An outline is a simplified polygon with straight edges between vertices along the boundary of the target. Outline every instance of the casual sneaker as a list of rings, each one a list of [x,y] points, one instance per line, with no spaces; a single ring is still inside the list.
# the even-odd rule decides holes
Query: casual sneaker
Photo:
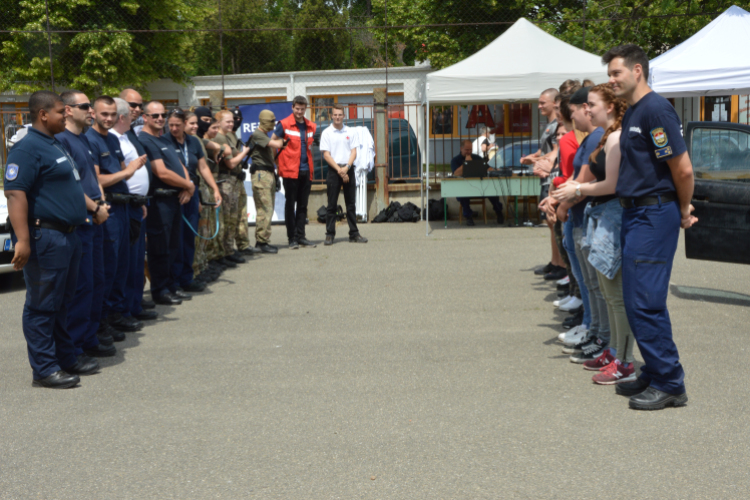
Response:
[[[619,360],[615,360],[604,370],[592,377],[594,383],[602,385],[613,385],[627,382],[631,382],[636,380],[635,368],[633,363],[624,364]]]
[[[548,264],[542,267],[535,269],[534,274],[537,275],[542,276],[552,271],[556,266],[553,265],[551,261]]]
[[[562,324],[563,328],[569,329],[581,325],[583,322],[583,312],[573,314],[565,319]]]
[[[561,342],[569,347],[573,347],[577,345],[582,344],[589,340],[588,336],[589,332],[587,326],[588,325],[579,325],[562,334]],[[574,351],[566,353],[571,355]]]
[[[569,295],[566,295],[566,296],[560,299],[553,302],[553,306],[555,307],[559,307],[563,305],[572,299],[573,297]]]
[[[569,285],[570,281],[569,276],[565,276],[565,277],[557,281],[556,283],[558,286],[562,286]]]
[[[592,361],[601,355],[603,351],[608,345],[606,341],[598,337],[595,337],[590,339],[588,343],[582,344],[580,352],[574,352],[570,357],[571,362],[580,364],[590,360]]]
[[[583,305],[582,300],[576,297],[574,297],[565,304],[559,307],[562,311],[566,312],[570,312],[574,311]]]
[[[583,364],[583,368],[590,371],[602,371],[616,359],[612,356],[608,348],[606,351],[593,360],[584,362]]]
[[[553,270],[548,273],[544,275],[544,280],[549,281],[556,281],[563,278],[567,275],[567,270],[563,267],[556,266]]]

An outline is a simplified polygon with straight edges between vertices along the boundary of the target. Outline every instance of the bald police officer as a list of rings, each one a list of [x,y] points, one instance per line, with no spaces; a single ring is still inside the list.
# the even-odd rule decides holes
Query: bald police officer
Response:
[[[618,394],[631,396],[629,404],[632,409],[657,410],[669,406],[684,406],[688,400],[684,383],[684,373],[672,335],[671,324],[666,304],[673,261],[681,227],[688,228],[698,220],[691,214],[694,182],[692,166],[683,137],[680,119],[673,107],[668,101],[651,90],[648,85],[649,59],[639,46],[630,44],[613,48],[603,56],[615,94],[625,99],[630,106],[623,118],[620,145],[622,157],[616,192],[623,207],[621,238],[622,242],[622,260],[623,296],[627,316],[645,363],[637,381],[617,385]]]
[[[81,364],[75,355],[75,347],[67,328],[67,304],[75,293],[78,270],[81,254],[81,243],[75,231],[86,219],[86,202],[76,166],[61,144],[53,136],[65,130],[64,103],[56,93],[40,90],[29,97],[29,107],[32,124],[27,136],[10,151],[5,171],[4,187],[12,229],[12,240],[15,246],[12,263],[17,271],[23,269],[27,292],[23,312],[22,324],[33,374],[33,385],[54,388],[68,388],[80,383],[79,374],[88,374],[99,370],[95,359]]]

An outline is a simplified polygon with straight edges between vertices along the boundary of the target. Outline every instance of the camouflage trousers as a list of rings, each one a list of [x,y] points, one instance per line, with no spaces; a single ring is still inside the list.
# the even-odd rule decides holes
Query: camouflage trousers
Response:
[[[238,187],[236,185],[242,182],[234,176],[226,176],[226,181],[220,184],[220,189],[223,201],[222,203],[221,216],[223,223],[223,232],[221,242],[223,252],[222,257],[232,255],[238,251],[236,237],[238,232],[239,210]]]
[[[203,271],[207,266],[208,261],[217,258],[221,258],[221,255],[214,257],[209,257],[209,248],[216,240],[208,240],[205,238],[211,238],[216,231],[216,211],[214,206],[201,205],[199,224],[197,229],[200,237],[196,236],[195,252],[193,270],[196,275]],[[212,203],[215,201],[212,189],[202,182],[200,188],[202,200]]]
[[[275,175],[271,172],[259,170],[252,175],[252,186],[253,198],[256,210],[256,219],[255,234],[256,242],[260,244],[265,244],[270,243],[271,233],[271,226],[275,202]]]
[[[247,193],[244,182],[238,180],[237,185],[238,211],[237,232],[235,238],[235,242],[238,249],[241,250],[247,249],[250,245],[248,225],[247,206]]]

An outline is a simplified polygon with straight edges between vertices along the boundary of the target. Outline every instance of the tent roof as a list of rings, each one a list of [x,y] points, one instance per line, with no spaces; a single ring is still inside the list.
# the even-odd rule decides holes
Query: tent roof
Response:
[[[712,95],[743,94],[750,93],[750,52],[744,50],[750,43],[750,13],[737,6],[732,6],[697,33],[679,45],[650,61],[649,83],[653,89],[662,95],[669,97]]]
[[[590,79],[597,83],[607,82],[606,70],[599,57],[570,45],[547,33],[522,17],[499,37],[475,54],[451,66],[427,75],[426,99],[432,104],[476,104],[506,101],[534,100],[547,88],[558,88],[561,83],[569,78]]]

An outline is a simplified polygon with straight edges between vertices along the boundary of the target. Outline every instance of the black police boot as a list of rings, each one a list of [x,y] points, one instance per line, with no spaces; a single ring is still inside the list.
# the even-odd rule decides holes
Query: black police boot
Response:
[[[278,247],[271,245],[267,243],[256,243],[256,249],[260,250],[259,251],[259,252],[264,253],[274,254],[278,253]]]
[[[243,249],[238,252],[241,253],[239,254],[252,256],[253,255],[260,254],[262,251],[262,249],[256,247],[250,246],[247,248]]]
[[[108,346],[101,343],[94,348],[84,349],[84,353],[88,356],[97,358],[98,357],[110,357],[115,356],[117,351],[115,345],[110,345]]]
[[[299,249],[299,243],[295,240],[290,240],[289,243],[289,248],[293,250],[298,249]]]
[[[305,247],[316,248],[317,245],[305,238],[299,238],[297,241],[300,246]]]
[[[650,383],[639,378],[634,381],[630,382],[626,382],[616,385],[615,390],[618,395],[627,396],[633,396],[641,393],[649,387]]]
[[[180,298],[169,292],[165,292],[160,295],[156,296],[154,299],[157,304],[164,305],[178,305],[182,304],[182,300]]]
[[[144,321],[153,320],[157,319],[158,315],[159,314],[155,311],[150,311],[144,310],[134,316],[134,317],[140,321]]]
[[[629,406],[631,409],[646,410],[661,410],[668,406],[678,407],[687,405],[688,398],[686,393],[675,395],[663,392],[652,387],[649,387],[641,393],[630,397]]]
[[[151,300],[142,299],[141,305],[142,309],[154,309],[155,307],[155,302]]]
[[[234,262],[227,257],[225,257],[221,259],[220,263],[226,267],[229,268],[236,268],[238,264]]]
[[[73,375],[90,375],[99,371],[100,367],[99,362],[95,359],[84,354],[80,354],[77,358],[76,363],[70,367],[66,367],[64,371]]]
[[[334,236],[329,235],[327,236],[326,237],[324,243],[325,246],[329,246],[333,245],[334,241]]]
[[[79,375],[69,374],[61,370],[60,370],[43,379],[33,380],[33,386],[59,389],[63,389],[72,387],[76,385],[81,381]]]
[[[204,291],[206,287],[205,283],[195,280],[190,283],[181,287],[182,290],[186,292],[200,292]]]
[[[109,331],[108,326],[105,322],[101,322],[98,329],[96,333],[98,339],[101,344],[108,346],[112,346],[114,342],[113,338]]]
[[[357,235],[349,237],[349,242],[354,243],[367,243],[368,241],[366,238],[358,234]]]
[[[192,299],[192,295],[189,294],[179,290],[176,291],[171,293],[172,296],[184,301]]]
[[[108,317],[108,324],[115,329],[124,332],[135,332],[143,328],[143,323],[138,321],[131,317],[126,317],[119,313],[114,313]]]

